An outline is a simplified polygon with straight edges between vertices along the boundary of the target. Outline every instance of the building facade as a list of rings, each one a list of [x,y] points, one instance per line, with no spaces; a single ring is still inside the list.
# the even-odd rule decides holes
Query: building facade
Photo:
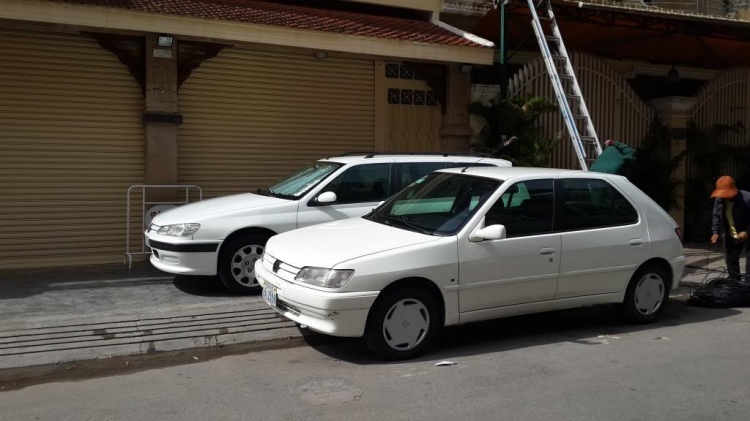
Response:
[[[600,140],[612,139],[625,142],[635,147],[641,146],[656,116],[670,128],[671,153],[676,156],[687,149],[687,132],[690,127],[709,132],[718,125],[738,127],[717,139],[717,143],[750,150],[750,120],[750,57],[744,52],[750,42],[750,17],[747,2],[701,0],[692,2],[622,1],[592,0],[583,2],[559,0],[552,3],[567,49],[573,51],[571,59]],[[508,91],[510,96],[542,96],[555,97],[531,27],[526,1],[509,1],[507,8],[506,47],[510,50]],[[704,191],[714,182],[715,171],[732,175],[740,181],[743,188],[750,189],[750,171],[729,159],[717,170],[707,168],[700,156],[689,153],[673,176],[682,184],[678,193],[678,208],[671,212],[692,239],[705,240],[709,235],[711,200]],[[476,0],[445,1],[442,19],[487,39],[499,40],[501,24],[492,1]],[[500,73],[483,71],[472,73],[473,101],[488,101],[500,93]],[[569,141],[565,139],[553,153],[551,167],[578,168],[577,159]],[[543,116],[541,123],[549,136],[565,128],[558,112]],[[474,119],[474,128],[476,133],[483,123]]]
[[[0,269],[123,262],[126,243],[126,218],[130,218],[131,247],[140,247],[142,215],[140,195],[133,195],[130,213],[126,208],[126,194],[130,185],[200,185],[205,198],[260,189],[316,159],[349,151],[467,151],[471,133],[467,106],[470,100],[470,77],[462,67],[492,64],[492,43],[440,22],[440,0],[278,1],[247,0],[240,2],[197,0],[138,1],[124,0],[8,0],[0,4],[0,203]],[[182,200],[178,189],[164,189],[149,192],[146,202]]]

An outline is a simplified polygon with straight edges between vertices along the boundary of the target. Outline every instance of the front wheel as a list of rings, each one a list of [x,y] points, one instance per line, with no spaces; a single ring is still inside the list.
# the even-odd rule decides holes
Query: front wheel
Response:
[[[380,358],[384,360],[401,360],[415,357],[431,346],[438,332],[440,325],[438,306],[431,294],[423,289],[412,287],[406,287],[394,290],[377,300],[370,313],[367,322],[364,339],[370,349]]]
[[[223,245],[219,258],[218,269],[219,277],[225,287],[232,292],[243,295],[259,292],[259,286],[255,274],[255,262],[261,259],[264,249],[269,237],[261,234],[246,234],[234,238],[227,243]]]
[[[668,273],[664,268],[658,265],[647,265],[640,268],[633,276],[628,286],[622,306],[622,313],[630,322],[643,324],[653,322],[659,319],[663,313],[668,301],[669,294]]]

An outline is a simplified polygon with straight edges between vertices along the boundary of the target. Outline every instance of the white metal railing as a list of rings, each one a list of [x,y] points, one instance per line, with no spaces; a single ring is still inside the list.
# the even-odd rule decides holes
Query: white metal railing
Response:
[[[193,189],[197,190],[198,196],[198,201],[202,200],[203,194],[202,189],[196,185],[133,185],[128,188],[126,202],[126,250],[125,252],[128,268],[132,268],[132,264],[133,256],[142,255],[149,255],[152,251],[146,251],[145,236],[145,232],[146,228],[145,223],[146,220],[145,215],[147,205],[184,205],[190,203],[190,190]],[[141,212],[140,251],[131,251],[131,194],[134,189],[141,189]],[[184,200],[180,201],[146,201],[146,193],[148,189],[185,189]]]
[[[668,9],[672,9],[686,12],[690,12],[727,17],[733,16],[736,12],[739,6],[747,4],[747,0],[622,0],[626,3],[633,3],[646,6],[653,6]]]

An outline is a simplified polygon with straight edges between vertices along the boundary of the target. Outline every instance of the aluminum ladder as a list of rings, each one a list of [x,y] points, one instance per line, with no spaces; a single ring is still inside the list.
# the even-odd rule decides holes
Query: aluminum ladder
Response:
[[[541,0],[537,2],[533,0],[527,0],[532,16],[532,26],[536,35],[547,70],[571,140],[582,170],[587,171],[589,166],[603,151],[582,94],[553,12],[550,0]],[[545,32],[542,21],[547,22],[551,35]],[[546,10],[546,16],[540,17],[538,11],[544,15]],[[551,43],[555,47],[554,51],[549,47]]]

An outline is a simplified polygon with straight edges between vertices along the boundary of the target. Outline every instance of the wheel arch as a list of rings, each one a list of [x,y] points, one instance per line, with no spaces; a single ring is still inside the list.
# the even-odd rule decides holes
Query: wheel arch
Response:
[[[657,266],[663,269],[667,273],[668,277],[667,282],[671,291],[673,285],[674,275],[672,267],[666,259],[659,257],[655,257],[647,260],[640,265],[634,273],[636,273],[645,267],[650,266]]]
[[[246,227],[235,231],[228,235],[222,242],[219,248],[218,253],[219,257],[223,253],[224,249],[224,245],[227,244],[236,238],[243,235],[252,234],[259,234],[264,235],[270,237],[277,235],[277,233],[267,228],[261,227]],[[217,261],[217,268],[219,263],[221,259],[219,258]]]
[[[375,307],[375,304],[390,292],[406,286],[411,286],[426,289],[435,300],[438,306],[439,314],[439,320],[442,321],[441,326],[445,324],[445,316],[446,308],[445,298],[439,286],[433,281],[423,277],[407,277],[395,281],[389,284],[384,288],[382,290],[372,307]],[[368,322],[369,320],[370,314],[368,314]]]

